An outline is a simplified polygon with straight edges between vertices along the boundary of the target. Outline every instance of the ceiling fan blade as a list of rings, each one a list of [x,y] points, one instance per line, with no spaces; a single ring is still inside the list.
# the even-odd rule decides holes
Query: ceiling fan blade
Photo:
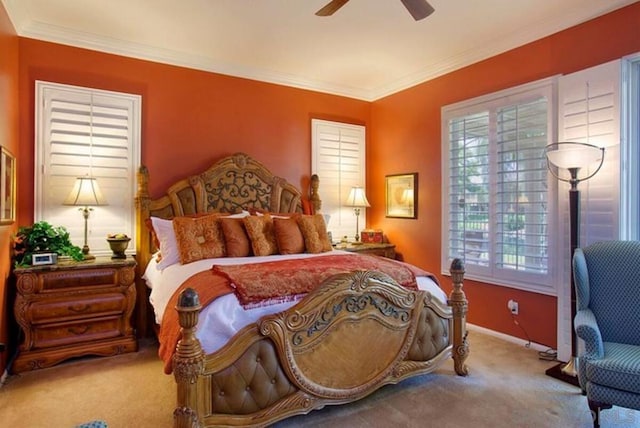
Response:
[[[315,15],[320,16],[330,16],[347,3],[350,0],[333,0],[316,12]]]
[[[417,21],[423,19],[432,14],[436,10],[425,0],[401,0],[409,12],[413,17]]]

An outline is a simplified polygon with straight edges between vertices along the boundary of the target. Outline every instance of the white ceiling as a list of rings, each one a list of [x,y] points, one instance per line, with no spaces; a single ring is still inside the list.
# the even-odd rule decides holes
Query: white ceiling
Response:
[[[371,101],[564,29],[629,4],[638,0],[428,0],[436,11],[424,20],[415,22],[399,0],[351,0],[331,17],[318,17],[313,14],[330,0],[2,0],[17,32],[21,36],[149,60],[341,95]]]

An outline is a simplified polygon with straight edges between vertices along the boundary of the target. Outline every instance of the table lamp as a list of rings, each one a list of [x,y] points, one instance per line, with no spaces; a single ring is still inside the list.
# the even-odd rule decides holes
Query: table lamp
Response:
[[[85,260],[95,259],[95,256],[91,255],[87,241],[88,225],[89,212],[92,210],[91,206],[99,206],[108,205],[99,187],[97,180],[92,177],[86,176],[77,178],[73,188],[63,203],[63,205],[81,206],[80,211],[82,211],[84,219],[84,245],[82,249]]]
[[[363,188],[359,186],[354,186],[351,190],[347,199],[345,205],[348,206],[354,207],[354,212],[356,216],[356,226],[355,243],[359,243],[360,239],[359,232],[359,217],[361,208],[371,207],[367,199]]]

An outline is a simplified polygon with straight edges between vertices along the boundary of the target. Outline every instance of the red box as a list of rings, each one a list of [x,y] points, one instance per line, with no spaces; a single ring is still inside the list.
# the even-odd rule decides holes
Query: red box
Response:
[[[383,233],[381,229],[366,229],[361,231],[361,243],[383,243]]]

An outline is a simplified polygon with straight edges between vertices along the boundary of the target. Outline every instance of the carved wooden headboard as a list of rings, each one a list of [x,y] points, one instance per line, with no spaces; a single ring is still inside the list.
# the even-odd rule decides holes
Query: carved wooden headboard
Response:
[[[282,178],[274,175],[261,163],[244,153],[237,153],[220,160],[203,172],[180,180],[169,187],[166,194],[157,199],[151,199],[148,191],[149,173],[145,166],[140,167],[138,173],[138,189],[136,197],[136,258],[138,265],[139,278],[141,278],[155,248],[151,238],[151,234],[146,225],[146,220],[152,216],[168,219],[179,216],[211,212],[238,212],[244,209],[256,209],[274,212],[303,212],[303,200],[309,201],[311,210],[316,213],[320,211],[321,202],[318,193],[318,175],[312,175],[309,192],[302,192]],[[142,297],[146,298],[146,291],[143,283],[138,291],[138,298]]]

